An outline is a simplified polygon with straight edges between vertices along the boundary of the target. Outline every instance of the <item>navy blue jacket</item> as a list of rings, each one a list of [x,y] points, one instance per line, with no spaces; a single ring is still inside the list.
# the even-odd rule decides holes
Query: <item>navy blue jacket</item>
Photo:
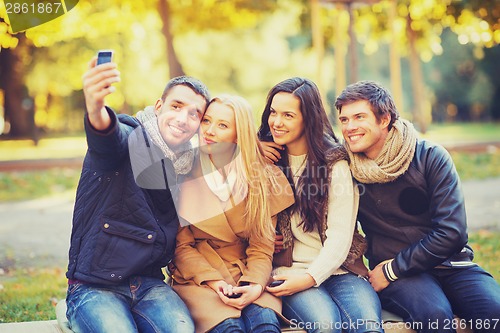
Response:
[[[358,217],[369,245],[366,255],[371,269],[382,261],[393,258],[392,267],[397,277],[410,276],[437,267],[460,267],[473,265],[471,261],[473,257],[472,249],[467,245],[468,239],[465,206],[460,181],[451,157],[444,148],[424,140],[418,140],[414,157],[406,173],[389,183],[379,184],[359,184],[360,198]]]
[[[151,157],[159,156],[159,149],[150,142],[137,119],[126,115],[117,115],[108,108],[112,121],[109,131],[96,131],[90,124],[87,115],[84,120],[88,146],[76,195],[74,211],[67,277],[90,283],[113,284],[120,283],[133,275],[139,275],[163,279],[162,267],[166,266],[172,258],[175,250],[175,239],[178,226],[178,220],[172,194],[168,186],[175,188],[176,177],[170,160]],[[141,178],[156,181],[156,188],[140,188],[136,182]],[[136,155],[132,159],[129,151]],[[137,162],[131,164],[131,159]]]

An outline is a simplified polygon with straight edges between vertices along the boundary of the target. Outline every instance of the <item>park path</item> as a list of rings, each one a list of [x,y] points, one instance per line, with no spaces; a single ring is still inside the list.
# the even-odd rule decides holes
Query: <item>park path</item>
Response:
[[[71,228],[72,212],[74,201],[74,193],[67,193],[61,196],[11,203],[0,203],[0,269],[9,269],[9,267],[65,267],[68,253]],[[466,181],[462,183],[466,202],[469,230],[473,232],[483,229],[500,231],[500,177],[491,179]]]

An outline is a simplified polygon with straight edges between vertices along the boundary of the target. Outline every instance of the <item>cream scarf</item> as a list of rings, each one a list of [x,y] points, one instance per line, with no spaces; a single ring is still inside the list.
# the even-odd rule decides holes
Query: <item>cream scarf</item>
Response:
[[[194,151],[190,142],[188,141],[181,146],[178,151],[183,153],[178,157],[176,155],[163,139],[159,129],[156,115],[153,106],[148,106],[143,111],[139,111],[136,117],[144,127],[149,136],[155,145],[159,147],[167,158],[172,161],[174,167],[175,173],[184,175],[190,172],[193,165],[194,157]]]
[[[234,156],[226,168],[224,168],[225,177],[217,169],[210,159],[209,155],[204,153],[200,153],[200,159],[203,176],[207,185],[214,194],[223,202],[228,201],[232,195],[236,202],[240,202],[247,195],[248,188],[245,184],[241,184],[237,177],[236,166],[236,159],[240,156]]]
[[[406,120],[398,119],[394,123],[388,135],[380,153],[375,160],[370,159],[363,154],[351,152],[347,143],[345,146],[350,158],[350,165],[353,176],[359,182],[367,184],[391,182],[406,172],[413,158],[415,152],[417,137],[417,133],[412,124]]]

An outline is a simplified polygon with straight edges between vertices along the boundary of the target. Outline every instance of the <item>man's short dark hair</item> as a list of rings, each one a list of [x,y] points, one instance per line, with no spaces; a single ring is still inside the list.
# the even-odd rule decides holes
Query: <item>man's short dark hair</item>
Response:
[[[399,113],[395,105],[395,103],[389,91],[382,86],[378,82],[364,80],[366,81],[361,81],[348,85],[336,99],[335,106],[340,115],[342,106],[354,103],[355,102],[364,100],[370,104],[371,109],[378,121],[383,117],[389,114],[390,118],[388,129],[392,129],[392,125],[399,117]]]
[[[182,85],[186,86],[190,88],[197,94],[201,96],[205,99],[207,106],[210,100],[210,95],[208,89],[204,83],[197,79],[193,77],[187,76],[179,76],[173,78],[169,80],[163,92],[161,97],[162,101],[165,101],[166,96],[172,88],[178,85]]]

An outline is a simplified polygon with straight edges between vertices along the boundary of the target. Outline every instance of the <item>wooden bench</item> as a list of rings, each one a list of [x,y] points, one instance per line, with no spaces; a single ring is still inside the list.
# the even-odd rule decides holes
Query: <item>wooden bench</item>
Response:
[[[8,323],[0,324],[0,332],[5,333],[30,333],[34,332],[39,333],[74,333],[68,326],[68,322],[66,318],[66,304],[64,300],[57,303],[55,311],[57,320],[37,321],[13,323]],[[388,312],[383,311],[384,329],[386,333],[415,333],[415,331],[408,328],[408,325],[402,322],[400,318]],[[292,333],[304,333],[305,331],[292,328],[283,328],[281,332]],[[473,331],[469,329],[462,329],[458,328],[457,333],[472,333]]]

